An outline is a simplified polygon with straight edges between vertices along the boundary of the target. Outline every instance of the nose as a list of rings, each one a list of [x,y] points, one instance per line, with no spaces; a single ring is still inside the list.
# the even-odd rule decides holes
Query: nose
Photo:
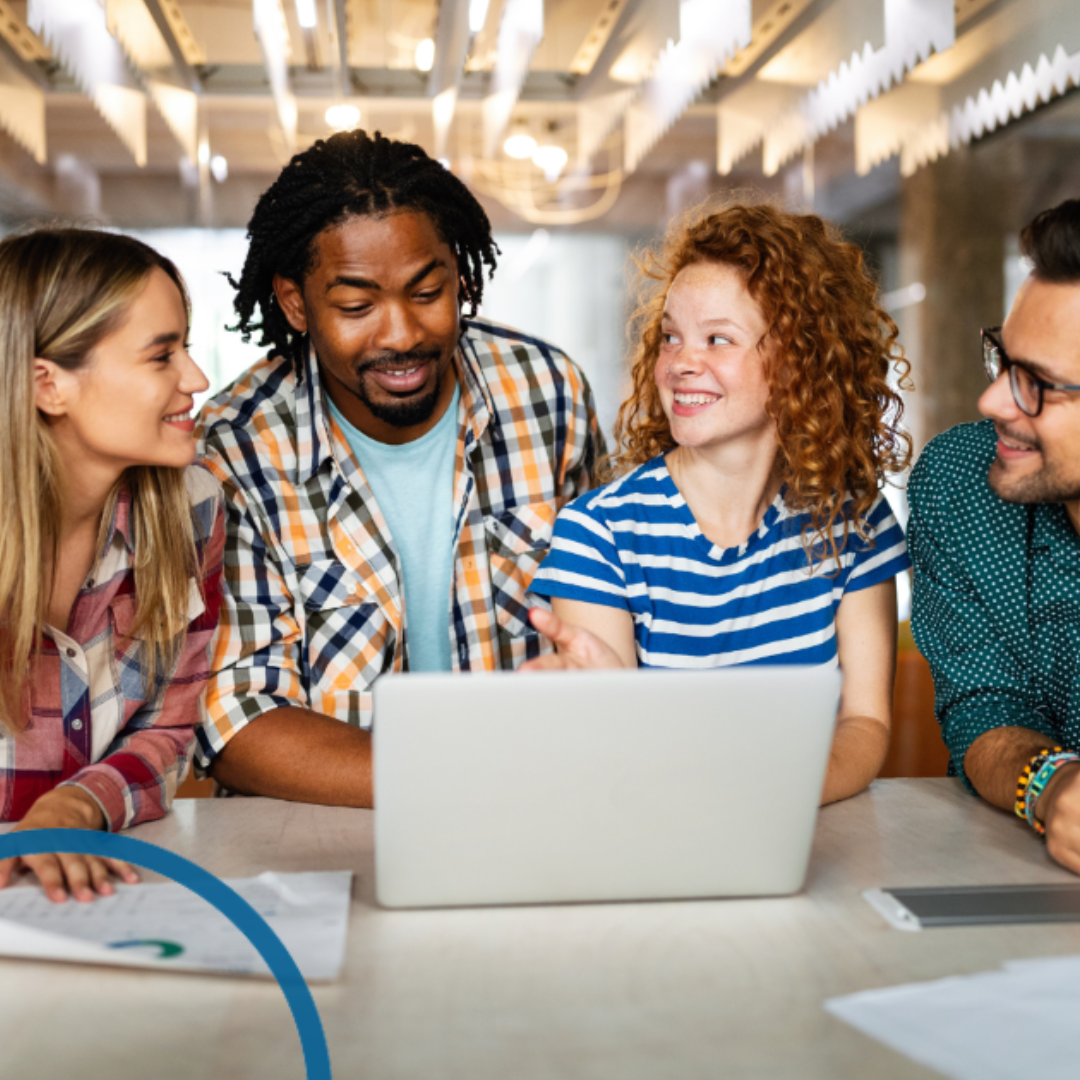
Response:
[[[200,393],[209,389],[210,383],[203,371],[192,358],[185,348],[182,352],[180,377],[177,388],[181,393],[192,394]]]
[[[423,327],[414,315],[409,304],[404,302],[389,302],[383,309],[373,343],[377,349],[394,352],[405,353],[420,345],[424,339]]]
[[[690,345],[684,345],[667,361],[668,373],[673,377],[694,377],[700,374],[704,369],[704,362],[701,353]]]
[[[1015,402],[1012,392],[1008,372],[1003,370],[978,399],[978,408],[984,417],[1005,422],[1014,422],[1025,417]]]

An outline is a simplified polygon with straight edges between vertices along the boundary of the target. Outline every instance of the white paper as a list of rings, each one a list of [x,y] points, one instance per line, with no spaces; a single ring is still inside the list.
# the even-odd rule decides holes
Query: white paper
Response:
[[[1017,1076],[1032,1074],[1043,1080],[1075,1080],[1080,1071],[1080,957],[1065,957],[1011,962],[1002,970],[864,992],[825,1001],[825,1008],[835,1016],[911,1058],[956,1080],[1016,1080]]]
[[[90,963],[271,977],[268,967],[240,930],[204,899],[177,883],[117,885],[115,895],[87,902],[50,903],[40,888],[17,888],[0,892],[0,955]],[[352,875],[351,871],[285,874],[266,872],[257,877],[227,881],[265,920],[285,945],[307,981],[330,981],[339,975],[344,958]]]

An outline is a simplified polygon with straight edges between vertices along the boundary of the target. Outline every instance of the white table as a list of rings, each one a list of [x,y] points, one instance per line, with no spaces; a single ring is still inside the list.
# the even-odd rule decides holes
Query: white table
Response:
[[[373,905],[372,813],[250,799],[179,802],[168,818],[131,833],[191,858],[223,877],[275,870],[354,869],[356,877],[344,979],[313,990],[326,1030],[336,1077],[372,1080],[532,1080],[536,1078],[684,1080],[725,1077],[915,1078],[935,1075],[832,1019],[820,1006],[824,998],[857,990],[997,967],[1005,959],[1080,952],[1080,925],[941,929],[912,934],[890,929],[859,895],[868,887],[1068,881],[1025,825],[965,794],[954,780],[880,780],[865,794],[821,812],[806,892],[784,899],[392,912]],[[7,1080],[47,1077],[266,1080],[304,1077],[298,1038],[280,990],[270,982],[0,960],[0,1076]]]

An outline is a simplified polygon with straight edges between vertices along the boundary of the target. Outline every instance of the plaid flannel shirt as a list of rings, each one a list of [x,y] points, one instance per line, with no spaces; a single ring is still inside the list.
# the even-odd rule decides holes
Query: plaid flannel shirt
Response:
[[[256,364],[234,385],[205,406],[201,414],[201,445],[207,464],[223,484],[228,518],[225,569],[227,587],[207,698],[208,719],[199,732],[195,766],[203,773],[236,731],[269,710],[285,706],[303,706],[354,725],[371,727],[373,682],[379,675],[407,668],[407,630],[399,559],[383,515],[342,433],[325,406],[317,363],[270,356]],[[547,647],[528,623],[526,593],[533,574],[546,552],[559,507],[591,487],[603,443],[587,381],[562,352],[543,342],[489,322],[466,319],[455,359],[461,389],[453,498],[455,551],[449,609],[454,671],[511,669]]]
[[[77,785],[97,801],[111,832],[164,816],[187,769],[202,706],[202,693],[209,670],[210,646],[220,607],[225,529],[220,487],[203,467],[191,467],[186,477],[202,581],[190,580],[187,633],[168,680],[154,688],[142,668],[139,643],[129,638],[138,606],[134,585],[134,542],[130,496],[126,489],[120,493],[106,543],[73,605],[66,633],[47,627],[30,688],[29,722],[17,736],[0,737],[0,820],[21,820],[40,796],[61,785]]]

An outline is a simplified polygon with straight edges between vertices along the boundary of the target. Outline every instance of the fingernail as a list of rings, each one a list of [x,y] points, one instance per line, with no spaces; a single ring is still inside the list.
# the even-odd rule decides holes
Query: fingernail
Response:
[[[106,881],[101,883],[99,887],[99,894],[103,896],[111,895],[115,892],[113,885],[109,882]]]

